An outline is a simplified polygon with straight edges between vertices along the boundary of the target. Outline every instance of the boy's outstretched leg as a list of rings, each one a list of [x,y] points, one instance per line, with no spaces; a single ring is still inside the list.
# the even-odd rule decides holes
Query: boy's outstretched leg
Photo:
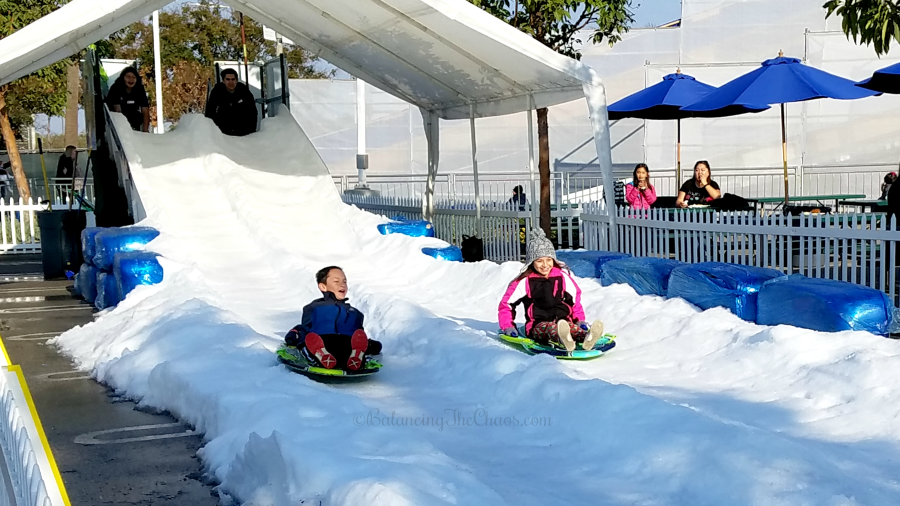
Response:
[[[599,320],[595,320],[592,325],[591,325],[587,335],[584,340],[582,346],[584,350],[591,350],[598,341],[603,335],[604,328],[603,323]]]
[[[350,340],[351,352],[347,364],[347,369],[351,371],[356,371],[360,369],[364,362],[364,356],[369,345],[369,341],[365,332],[361,328],[353,333]]]
[[[320,363],[325,369],[333,369],[336,365],[336,360],[334,356],[325,349],[323,339],[317,334],[311,332],[307,334],[305,341],[305,346],[309,351]]]

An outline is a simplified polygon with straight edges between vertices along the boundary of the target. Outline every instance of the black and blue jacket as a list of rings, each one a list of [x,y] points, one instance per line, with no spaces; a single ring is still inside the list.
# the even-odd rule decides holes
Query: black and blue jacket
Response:
[[[321,335],[337,334],[351,336],[356,330],[363,329],[364,315],[358,310],[350,305],[346,300],[337,300],[334,294],[330,292],[325,292],[322,298],[315,300],[303,308],[301,323],[289,331],[285,338],[287,344],[296,346],[304,341],[308,333],[312,332]]]

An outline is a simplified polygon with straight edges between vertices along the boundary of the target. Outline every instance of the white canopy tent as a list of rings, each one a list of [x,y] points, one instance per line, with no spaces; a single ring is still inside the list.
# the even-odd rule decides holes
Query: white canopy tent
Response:
[[[419,107],[424,115],[429,157],[429,183],[423,205],[426,217],[433,215],[433,182],[439,166],[439,119],[472,119],[473,170],[477,173],[475,118],[510,114],[563,103],[584,97],[589,107],[598,157],[604,179],[606,200],[611,206],[614,200],[609,134],[604,87],[596,73],[588,66],[550,50],[527,35],[462,0],[224,0],[227,4],[244,12],[354,76]],[[168,3],[164,0],[73,0],[58,10],[0,41],[0,85],[16,79],[76,52]],[[534,168],[533,135],[528,137],[532,175]],[[476,207],[480,208],[479,197],[476,183]]]

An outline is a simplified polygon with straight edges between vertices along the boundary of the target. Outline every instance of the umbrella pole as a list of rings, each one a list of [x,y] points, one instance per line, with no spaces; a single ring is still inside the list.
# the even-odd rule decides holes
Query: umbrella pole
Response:
[[[680,117],[677,120],[677,156],[676,179],[675,184],[676,188],[679,188],[681,183],[681,138]]]
[[[782,141],[783,163],[784,186],[785,210],[786,210],[789,203],[789,197],[788,170],[787,161],[786,138],[785,109],[785,105],[783,102],[780,106],[781,114],[781,125]]]

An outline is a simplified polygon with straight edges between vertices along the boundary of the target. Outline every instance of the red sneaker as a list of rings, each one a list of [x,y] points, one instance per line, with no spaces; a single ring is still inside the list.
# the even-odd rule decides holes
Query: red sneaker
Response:
[[[352,350],[347,365],[347,369],[351,371],[356,371],[360,369],[364,362],[364,355],[368,347],[368,339],[366,333],[361,329],[355,331],[351,337],[351,348]]]
[[[305,339],[305,346],[309,351],[320,363],[325,369],[333,369],[336,365],[336,359],[325,349],[323,340],[318,334],[312,333],[308,333]]]

